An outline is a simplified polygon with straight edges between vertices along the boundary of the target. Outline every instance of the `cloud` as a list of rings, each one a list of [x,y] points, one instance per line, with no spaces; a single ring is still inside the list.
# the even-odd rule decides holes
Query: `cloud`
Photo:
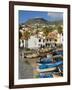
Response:
[[[63,18],[63,13],[59,12],[48,12],[48,17],[52,20],[62,20]]]

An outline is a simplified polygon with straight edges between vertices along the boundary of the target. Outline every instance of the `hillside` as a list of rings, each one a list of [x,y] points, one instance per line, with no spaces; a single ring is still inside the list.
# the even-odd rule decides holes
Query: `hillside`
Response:
[[[20,24],[20,27],[26,28],[24,27],[28,28],[29,26],[30,28],[35,29],[39,28],[40,30],[45,27],[49,27],[50,24],[52,28],[53,25],[55,25],[55,27],[60,26],[58,25],[63,25],[63,21],[62,20],[58,21],[47,21],[46,19],[42,18],[33,18],[31,19],[30,19],[24,23]]]

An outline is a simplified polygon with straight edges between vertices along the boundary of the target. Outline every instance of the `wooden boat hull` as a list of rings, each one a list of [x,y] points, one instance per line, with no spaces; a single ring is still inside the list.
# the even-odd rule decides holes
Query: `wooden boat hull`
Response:
[[[49,71],[47,72],[52,71],[56,70],[56,67],[53,67],[53,68],[41,69],[37,68],[37,71],[40,72],[46,72]]]

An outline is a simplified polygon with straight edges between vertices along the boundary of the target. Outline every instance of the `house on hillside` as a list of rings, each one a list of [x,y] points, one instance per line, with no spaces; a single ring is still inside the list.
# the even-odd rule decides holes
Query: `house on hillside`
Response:
[[[63,34],[59,34],[57,30],[52,31],[54,32],[49,33],[48,39],[49,38],[50,39],[50,43],[54,44],[55,45],[62,45],[63,43]]]

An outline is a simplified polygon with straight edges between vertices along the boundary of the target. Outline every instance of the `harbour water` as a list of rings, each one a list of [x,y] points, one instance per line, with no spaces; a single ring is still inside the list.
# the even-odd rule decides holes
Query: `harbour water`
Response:
[[[55,50],[50,52],[46,52],[46,55],[42,57],[40,57],[28,58],[24,57],[24,50],[20,50],[19,55],[20,53],[19,58],[19,79],[23,79],[36,78],[50,78],[59,77],[63,77],[63,50],[58,50],[60,51]]]

